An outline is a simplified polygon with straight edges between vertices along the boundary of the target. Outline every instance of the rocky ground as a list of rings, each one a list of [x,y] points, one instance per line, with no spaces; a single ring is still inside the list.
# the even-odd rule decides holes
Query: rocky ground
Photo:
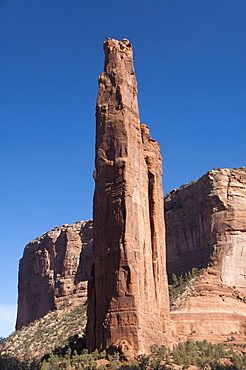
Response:
[[[183,287],[181,287],[174,297],[170,299],[171,303],[171,318],[174,329],[174,336],[178,342],[187,340],[188,339],[201,341],[205,339],[213,343],[222,344],[226,344],[230,343],[233,347],[239,350],[245,351],[246,339],[245,314],[246,308],[246,296],[233,287],[230,287],[218,281],[214,275],[209,274],[207,270],[203,270],[203,273],[193,278]]]
[[[1,356],[5,355],[12,356],[22,359],[26,359],[34,357],[40,358],[46,354],[52,353],[52,351],[58,348],[65,348],[71,342],[76,342],[76,340],[82,340],[86,323],[86,306],[81,305],[74,308],[67,307],[49,312],[42,318],[38,319],[16,331],[7,338],[0,342],[0,352]]]
[[[50,312],[42,318],[35,321],[15,332],[8,338],[0,342],[0,369],[9,370],[46,370],[65,369],[69,370],[84,369],[114,370],[119,369],[124,370],[128,369],[133,370],[153,369],[180,370],[184,369],[193,370],[206,369],[241,370],[246,368],[246,351],[245,344],[240,343],[241,333],[228,333],[228,339],[221,344],[212,344],[205,340],[201,340],[195,331],[191,332],[189,341],[180,341],[171,349],[161,346],[152,346],[150,355],[142,355],[130,361],[123,361],[118,353],[107,357],[105,351],[101,353],[95,352],[90,354],[84,349],[84,330],[86,322],[85,306],[81,305],[75,308],[67,307]],[[171,299],[172,303],[171,316],[178,310],[186,312],[190,297],[199,297],[198,291],[206,276],[201,274],[192,278],[182,287],[178,287],[174,293],[175,299]],[[241,300],[241,296],[237,298],[237,292],[232,290],[227,292],[231,299]],[[222,292],[221,287],[217,289]]]

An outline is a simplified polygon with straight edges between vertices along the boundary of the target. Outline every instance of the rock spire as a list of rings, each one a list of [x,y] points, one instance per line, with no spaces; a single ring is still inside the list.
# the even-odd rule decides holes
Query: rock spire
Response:
[[[168,289],[166,274],[165,249],[165,236],[162,185],[162,161],[158,143],[152,139],[147,126],[140,123],[137,98],[137,86],[133,64],[132,46],[126,38],[121,41],[108,39],[104,42],[105,60],[104,71],[99,77],[99,87],[96,110],[96,131],[95,186],[93,212],[94,232],[94,244],[92,270],[92,276],[89,282],[88,305],[87,346],[90,351],[107,349],[109,351],[120,350],[125,357],[129,358],[141,353],[148,353],[152,344],[167,344],[170,339],[169,327],[170,323]]]

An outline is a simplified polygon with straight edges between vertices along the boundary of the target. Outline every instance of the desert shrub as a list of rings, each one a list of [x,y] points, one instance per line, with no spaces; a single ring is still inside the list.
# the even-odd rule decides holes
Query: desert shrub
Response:
[[[192,364],[192,361],[189,353],[183,352],[179,350],[178,350],[174,352],[173,357],[174,362],[178,365],[183,365],[184,370],[185,369],[190,365]]]
[[[140,355],[138,358],[138,362],[141,370],[145,370],[147,369],[149,364],[150,356],[144,355]]]
[[[175,287],[178,285],[178,279],[175,273],[172,273],[172,286]]]
[[[243,361],[243,357],[237,354],[234,354],[232,358],[232,361],[236,369],[240,369],[238,370],[242,369]]]
[[[96,363],[93,355],[89,353],[87,349],[84,349],[82,352],[81,356],[80,354],[80,359],[84,364],[84,368],[88,370],[91,370],[95,368],[96,367]]]
[[[151,369],[158,370],[161,366],[161,362],[166,358],[168,350],[164,345],[160,346],[156,345],[152,345],[150,348],[151,350],[150,363]]]
[[[136,359],[132,359],[134,360],[129,361],[127,368],[130,370],[138,370],[140,369],[140,365],[138,361]]]
[[[165,356],[167,353],[167,347],[163,345],[159,346],[157,345],[153,345],[150,347],[152,356],[155,355],[159,357],[163,360]]]
[[[50,364],[44,359],[41,364],[40,370],[49,370]]]
[[[106,370],[107,369],[106,365],[101,365],[99,368],[99,370]]]
[[[110,363],[110,367],[113,369],[111,370],[116,370],[120,368],[121,366],[120,355],[117,351],[115,354],[111,355],[108,356],[109,361]]]
[[[196,276],[201,275],[205,272],[203,268],[199,270],[199,269],[194,267],[191,271],[186,272],[184,276],[181,273],[178,277],[175,273],[172,274],[171,279],[171,285],[169,285],[169,290],[170,304],[172,304],[175,299],[184,292],[185,288],[189,285],[191,279],[195,278]]]

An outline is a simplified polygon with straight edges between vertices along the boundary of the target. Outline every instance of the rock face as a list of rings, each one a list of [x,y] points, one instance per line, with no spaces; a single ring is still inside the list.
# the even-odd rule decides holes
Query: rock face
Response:
[[[26,247],[19,267],[18,304],[17,329],[43,316],[48,312],[64,305],[72,307],[87,301],[87,282],[89,278],[87,338],[87,346],[90,351],[107,349],[109,353],[118,350],[128,359],[142,353],[148,353],[152,344],[168,345],[174,340],[185,340],[189,338],[201,340],[226,341],[232,332],[237,334],[237,340],[245,343],[246,319],[246,169],[219,169],[210,171],[198,180],[173,191],[165,199],[165,223],[164,218],[162,186],[162,161],[158,143],[151,138],[148,127],[140,123],[137,99],[137,86],[134,71],[131,45],[128,40],[107,39],[104,44],[105,58],[104,72],[99,76],[99,88],[96,112],[96,158],[94,203],[93,207],[94,229],[92,234],[92,221],[80,222],[55,228],[29,243]],[[165,244],[165,224],[166,228],[167,260],[168,275],[185,273],[194,268],[204,268],[205,272],[180,297],[173,306],[170,316],[166,267]],[[92,237],[94,245],[92,254]]]
[[[245,296],[246,284],[245,272],[246,268],[245,250],[246,192],[246,169],[222,169],[210,171],[197,181],[172,192],[165,200],[167,240],[167,265],[169,275],[184,273],[195,267],[205,267],[205,272],[171,307],[172,333],[176,341],[191,339],[202,340],[206,339],[212,342],[227,342],[228,338],[235,337],[234,344],[245,344],[246,300]],[[107,334],[112,329],[112,338],[125,339],[129,331],[133,338],[131,322],[136,331],[136,339],[140,337],[136,330],[143,328],[144,322],[151,327],[151,313],[145,311],[150,303],[145,297],[155,295],[153,280],[157,273],[154,252],[161,240],[156,239],[162,235],[161,223],[157,222],[156,214],[163,211],[158,199],[162,199],[161,182],[159,177],[161,173],[161,163],[158,144],[150,138],[147,126],[141,124],[141,139],[146,166],[149,172],[148,179],[148,193],[149,225],[152,246],[151,250],[140,251],[140,241],[133,245],[131,250],[124,243],[117,249],[117,239],[107,247],[107,253],[103,254],[98,243],[98,273],[102,268],[101,262],[106,260],[107,266],[102,272],[97,283],[101,289],[100,302],[92,301],[100,313],[106,300],[110,300],[109,289],[102,287],[103,279],[115,284],[112,299],[108,304],[111,311],[105,313]],[[18,311],[17,328],[45,315],[48,311],[66,305],[76,305],[86,301],[87,293],[87,282],[89,278],[92,261],[92,221],[57,227],[29,243],[26,247],[20,263]],[[111,183],[113,194],[105,196],[105,203],[101,203],[102,209],[108,209],[107,205],[115,211],[115,218],[111,215],[110,223],[103,222],[103,218],[97,219],[99,228],[101,224],[105,229],[105,237],[98,233],[98,238],[122,237],[120,231],[116,234],[115,224],[120,220],[118,206],[121,199],[115,196],[120,193],[116,181]],[[138,230],[135,221],[129,216],[128,220],[138,231],[139,240],[146,239],[146,223]],[[143,301],[137,296],[132,296],[136,289],[144,289]],[[109,258],[112,254],[119,265],[118,270]],[[135,278],[135,271],[145,278],[144,282]],[[139,319],[137,315],[139,306],[143,316]],[[151,181],[151,174],[155,175],[155,182]],[[144,255],[149,259],[145,262],[141,259]],[[128,311],[124,313],[124,305],[127,305]],[[157,321],[158,325],[163,318],[161,316]],[[153,343],[151,337],[148,343]],[[147,307],[142,308],[145,303]]]
[[[193,267],[207,267],[209,264],[209,271],[219,277],[223,283],[240,288],[244,289],[246,284],[246,169],[226,169],[213,170],[208,172],[197,181],[179,190],[173,191],[171,195],[165,199],[166,241],[167,239],[167,262],[169,275],[173,272],[177,274],[183,273],[189,270]]]
[[[163,197],[162,192],[162,163],[158,143],[153,140],[149,134],[148,127],[140,124],[137,99],[137,88],[132,59],[132,47],[128,40],[119,41],[112,39],[107,39],[104,44],[105,58],[104,72],[99,76],[99,88],[96,112],[96,159],[94,205],[93,209],[94,239],[92,277],[89,283],[88,307],[87,342],[88,350],[119,350],[128,358],[140,353],[148,353],[151,343],[163,344],[170,340],[169,325],[170,325],[169,308],[165,261],[165,247]]]
[[[92,220],[85,222],[77,222],[71,225],[65,225],[55,228],[27,244],[25,248],[24,253],[19,265],[18,306],[18,310],[16,328],[18,329],[32,321],[43,316],[49,311],[65,305],[75,306],[86,302],[87,298],[87,283],[90,273],[92,253]]]
[[[188,339],[203,341],[205,339],[213,343],[227,343],[234,336],[232,345],[244,346],[246,341],[245,335],[246,331],[246,297],[236,289],[225,284],[218,280],[217,276],[211,274],[205,270],[205,273],[190,287],[181,296],[171,307],[171,318],[173,325],[175,341],[185,341]]]
[[[173,273],[178,275],[188,271],[195,267],[205,267],[205,273],[196,283],[190,292],[176,308],[171,315],[179,340],[184,340],[193,332],[192,338],[201,340],[205,338],[212,341],[226,341],[231,332],[237,333],[237,339],[245,340],[246,300],[245,296],[246,290],[246,168],[232,169],[227,168],[210,171],[195,182],[180,189],[174,191],[165,199],[166,238],[167,242],[167,267],[169,275]]]

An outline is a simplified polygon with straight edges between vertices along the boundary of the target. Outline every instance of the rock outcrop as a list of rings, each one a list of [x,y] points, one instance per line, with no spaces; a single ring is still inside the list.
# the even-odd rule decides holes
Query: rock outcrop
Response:
[[[225,341],[231,337],[230,333],[237,333],[236,339],[245,342],[246,323],[246,300],[245,296],[246,288],[246,168],[232,169],[225,168],[210,171],[196,181],[172,192],[165,200],[165,210],[167,253],[167,268],[170,276],[173,272],[177,275],[185,273],[194,267],[205,268],[205,272],[197,281],[193,287],[174,308],[171,316],[179,340],[185,340],[192,333],[192,338],[200,340],[204,338],[213,341]]]
[[[209,171],[197,181],[174,191],[165,200],[165,211],[166,229],[168,273],[180,274],[188,271],[193,267],[209,267],[210,273],[216,274],[224,284],[235,286],[239,289],[245,289],[246,281],[246,169],[230,169],[227,168]]]
[[[96,159],[94,204],[93,209],[94,237],[92,277],[89,283],[88,305],[87,342],[88,350],[120,350],[124,356],[129,358],[140,353],[148,353],[152,344],[164,344],[170,341],[170,331],[169,302],[166,276],[164,218],[162,187],[162,163],[158,143],[151,138],[147,126],[140,124],[137,99],[137,86],[134,71],[132,55],[132,46],[126,38],[121,41],[107,39],[104,44],[105,58],[104,72],[99,76],[99,88],[96,112]]]
[[[245,334],[246,332],[246,297],[236,289],[223,283],[214,275],[209,274],[209,272],[205,270],[204,274],[197,279],[179,298],[171,307],[171,316],[174,332],[175,341],[185,341],[188,339],[203,341],[205,339],[213,343],[227,343],[231,341],[233,346],[245,346],[246,340]]]
[[[171,308],[172,332],[177,341],[189,338],[199,340],[207,339],[212,342],[226,342],[234,336],[236,345],[245,344],[246,298],[245,258],[246,182],[246,169],[223,169],[210,171],[197,181],[171,192],[166,198],[167,261],[168,275],[184,273],[195,267],[204,268],[204,272],[174,303]],[[66,305],[75,305],[85,302],[87,295],[87,282],[89,278],[92,260],[92,221],[57,227],[31,242],[26,247],[20,263],[19,278],[19,294],[17,328],[45,315],[48,311]],[[159,149],[157,143],[150,138],[147,126],[141,124],[142,139],[144,143],[144,153],[150,172],[160,175],[161,169],[150,160],[156,157]],[[161,190],[149,187],[150,200],[154,199],[151,195],[162,198]],[[154,220],[151,233],[156,236],[161,235]],[[150,201],[149,206],[153,213],[159,203]],[[117,279],[118,286],[122,290],[122,283]],[[106,233],[113,232],[110,227]],[[148,279],[145,283],[148,289]],[[142,270],[148,268],[147,264]]]
[[[87,283],[90,273],[92,253],[92,221],[85,222],[77,222],[71,225],[65,225],[54,228],[26,245],[23,256],[19,264],[18,305],[18,310],[16,328],[18,329],[39,318],[43,317],[47,312],[67,305],[76,306],[86,302],[87,298]]]
[[[137,85],[133,66],[132,47],[128,40],[107,39],[104,44],[105,58],[104,72],[99,76],[99,88],[96,111],[96,133],[95,186],[93,212],[94,231],[92,233],[92,221],[80,222],[55,228],[29,243],[26,247],[19,267],[18,304],[17,329],[45,315],[48,311],[67,306],[73,307],[87,301],[87,282],[89,278],[87,338],[87,346],[90,351],[107,349],[108,352],[121,351],[123,357],[130,358],[142,353],[148,353],[152,344],[169,345],[173,340],[202,339],[220,342],[229,339],[231,333],[236,333],[238,342],[245,343],[246,319],[246,169],[219,169],[210,171],[198,180],[173,191],[165,199],[165,222],[164,217],[162,186],[162,161],[158,143],[151,138],[148,127],[140,123],[137,98]],[[181,275],[195,268],[204,268],[204,273],[174,302],[170,316],[166,270],[165,241],[165,224],[166,222],[167,267],[169,278],[172,274]],[[92,238],[94,246],[92,254]]]

